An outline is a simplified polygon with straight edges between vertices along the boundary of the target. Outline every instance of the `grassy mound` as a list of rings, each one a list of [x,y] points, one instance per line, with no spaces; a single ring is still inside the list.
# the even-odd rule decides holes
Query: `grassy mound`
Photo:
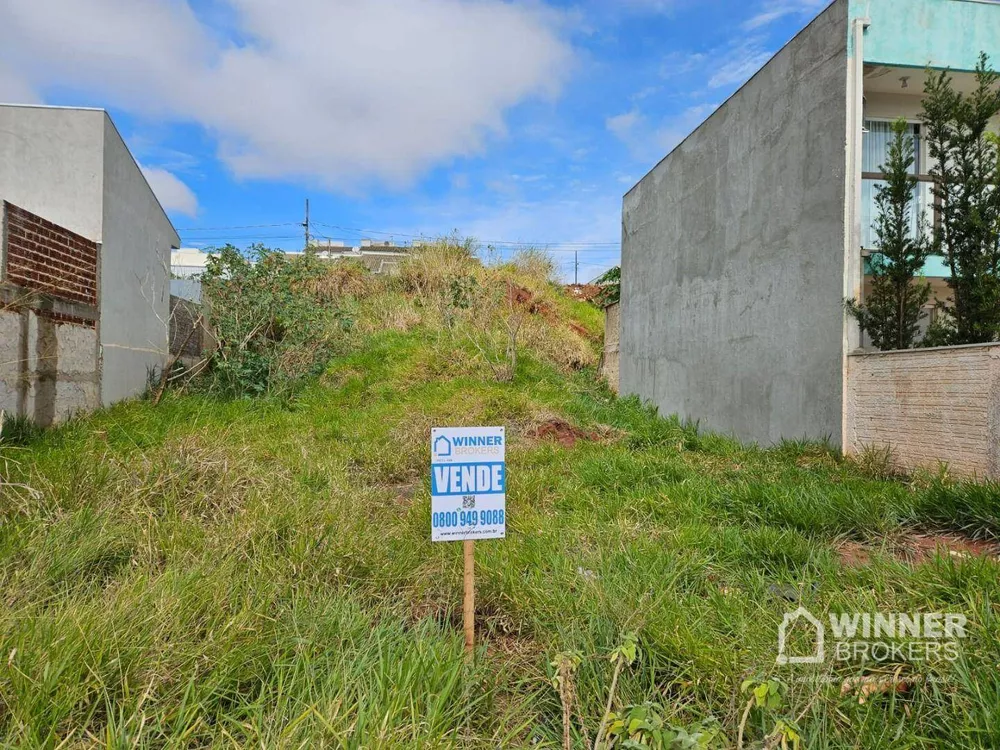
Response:
[[[615,399],[593,376],[600,322],[598,311],[563,296],[534,257],[506,267],[483,267],[458,246],[432,248],[389,281],[344,268],[314,283],[343,313],[331,323],[332,359],[289,398],[221,399],[209,389],[120,405],[1,449],[0,528],[0,733],[7,747],[560,747],[564,723],[551,663],[558,652],[578,652],[572,725],[575,746],[597,733],[614,667],[606,658],[629,631],[638,634],[638,658],[621,672],[614,708],[653,702],[667,723],[690,728],[718,720],[718,746],[735,745],[748,697],[739,690],[747,677],[778,677],[786,686],[777,705],[749,708],[744,727],[745,747],[762,744],[781,718],[796,725],[810,747],[994,747],[1000,745],[1000,644],[995,607],[998,564],[992,557],[939,554],[918,564],[896,553],[912,530],[953,529],[988,539],[1000,531],[998,487],[954,485],[938,479],[876,480],[822,445],[789,443],[764,451],[660,417],[633,399]],[[428,437],[431,425],[503,424],[508,426],[508,539],[477,545],[480,648],[474,667],[464,663],[460,622],[462,545],[430,543]],[[855,693],[841,694],[845,679],[873,672],[856,661],[812,668],[775,666],[777,625],[800,602],[814,612],[960,612],[970,620],[959,657],[882,666],[890,675],[901,668],[913,689],[876,692],[860,704]],[[482,315],[523,314],[513,379],[497,378],[495,365],[507,355],[504,323]],[[552,440],[554,421],[570,425],[580,439]],[[865,554],[846,559],[845,543]]]

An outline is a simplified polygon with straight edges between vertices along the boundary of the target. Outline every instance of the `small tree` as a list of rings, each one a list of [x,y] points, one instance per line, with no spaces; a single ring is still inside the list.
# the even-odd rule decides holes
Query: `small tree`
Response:
[[[930,284],[916,279],[930,253],[931,245],[923,230],[925,223],[923,215],[918,216],[916,232],[913,228],[917,179],[909,172],[915,162],[914,144],[905,120],[901,119],[892,124],[893,136],[889,146],[886,163],[881,167],[886,185],[876,187],[876,202],[878,213],[874,227],[879,250],[871,256],[872,293],[864,305],[851,300],[847,303],[849,312],[857,319],[862,330],[868,334],[876,347],[883,350],[912,348],[917,342],[921,310],[930,298]]]
[[[930,154],[935,163],[930,170],[935,179],[935,195],[940,206],[940,219],[935,229],[934,249],[945,257],[952,275],[949,281],[953,296],[948,328],[941,337],[945,344],[961,344],[988,342],[1000,339],[1000,189],[1000,140],[988,130],[991,120],[1000,113],[1000,74],[991,69],[987,56],[982,53],[976,71],[977,88],[967,96],[954,90],[951,78],[946,71],[928,75],[922,117],[926,128]]]

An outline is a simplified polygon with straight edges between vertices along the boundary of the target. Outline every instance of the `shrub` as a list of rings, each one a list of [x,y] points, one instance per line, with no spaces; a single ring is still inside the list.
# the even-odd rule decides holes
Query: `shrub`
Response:
[[[228,396],[251,396],[269,393],[287,393],[302,377],[319,372],[332,353],[332,337],[343,324],[330,300],[344,285],[345,270],[333,270],[310,253],[292,258],[256,244],[245,257],[234,247],[226,246],[209,260],[202,278],[202,287],[218,345],[211,364],[211,388]],[[346,276],[354,279],[354,273],[348,270]]]

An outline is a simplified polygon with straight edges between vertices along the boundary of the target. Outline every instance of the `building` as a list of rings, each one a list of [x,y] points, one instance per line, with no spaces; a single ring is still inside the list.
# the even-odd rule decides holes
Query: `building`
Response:
[[[889,122],[902,116],[910,120],[920,150],[921,202],[929,206],[926,150],[917,124],[926,67],[952,69],[958,87],[968,87],[981,50],[1000,62],[1000,4],[991,0],[836,0],[624,196],[620,363],[621,392],[638,394],[664,411],[697,421],[704,427],[763,443],[806,436],[847,444],[848,359],[861,343],[856,323],[845,314],[844,299],[862,296],[865,251],[870,249],[874,187],[884,155]]]
[[[211,254],[196,248],[181,248],[170,252],[170,271],[172,279],[192,279],[204,272]]]
[[[309,247],[320,259],[329,261],[354,260],[359,262],[372,272],[378,274],[394,273],[402,261],[412,253],[412,247],[394,245],[390,243],[374,243],[364,239],[360,247],[347,246],[343,241],[323,240],[311,240]],[[191,290],[197,287],[196,278],[204,271],[211,254],[196,248],[181,248],[171,254],[170,266],[173,283],[174,293],[192,300],[189,290],[180,295],[178,289]],[[286,256],[295,257],[303,255],[303,251],[285,251]]]
[[[178,236],[106,111],[95,109],[0,105],[0,199],[3,203],[2,255],[0,262],[0,409],[46,424],[67,418],[74,412],[108,404],[143,393],[150,375],[162,367],[168,348],[169,261],[171,248],[180,246]]]
[[[381,241],[366,239],[362,239],[359,247],[346,247],[345,243],[334,241],[313,241],[310,246],[320,251],[320,257],[339,260],[354,260],[359,262],[372,272],[376,274],[391,274],[397,271],[401,262],[412,253],[412,246],[419,246],[420,242],[410,246],[401,246],[389,241]]]

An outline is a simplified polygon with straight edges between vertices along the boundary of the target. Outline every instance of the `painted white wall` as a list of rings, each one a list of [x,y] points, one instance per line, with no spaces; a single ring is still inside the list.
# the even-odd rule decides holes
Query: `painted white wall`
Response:
[[[181,245],[178,236],[111,120],[105,116],[104,134],[103,229],[100,275],[100,340],[103,359],[101,398],[105,405],[139,394],[145,389],[150,372],[163,368],[168,352],[169,274],[171,248]]]
[[[103,110],[36,106],[0,105],[0,200],[4,199],[100,244],[99,263],[99,340],[103,366],[100,401],[105,405],[143,393],[149,371],[163,366],[168,352],[169,271],[171,247],[180,247],[179,238],[110,118]]]
[[[103,153],[104,112],[99,110],[0,105],[0,200],[6,200],[89,239],[100,242],[102,225]]]

